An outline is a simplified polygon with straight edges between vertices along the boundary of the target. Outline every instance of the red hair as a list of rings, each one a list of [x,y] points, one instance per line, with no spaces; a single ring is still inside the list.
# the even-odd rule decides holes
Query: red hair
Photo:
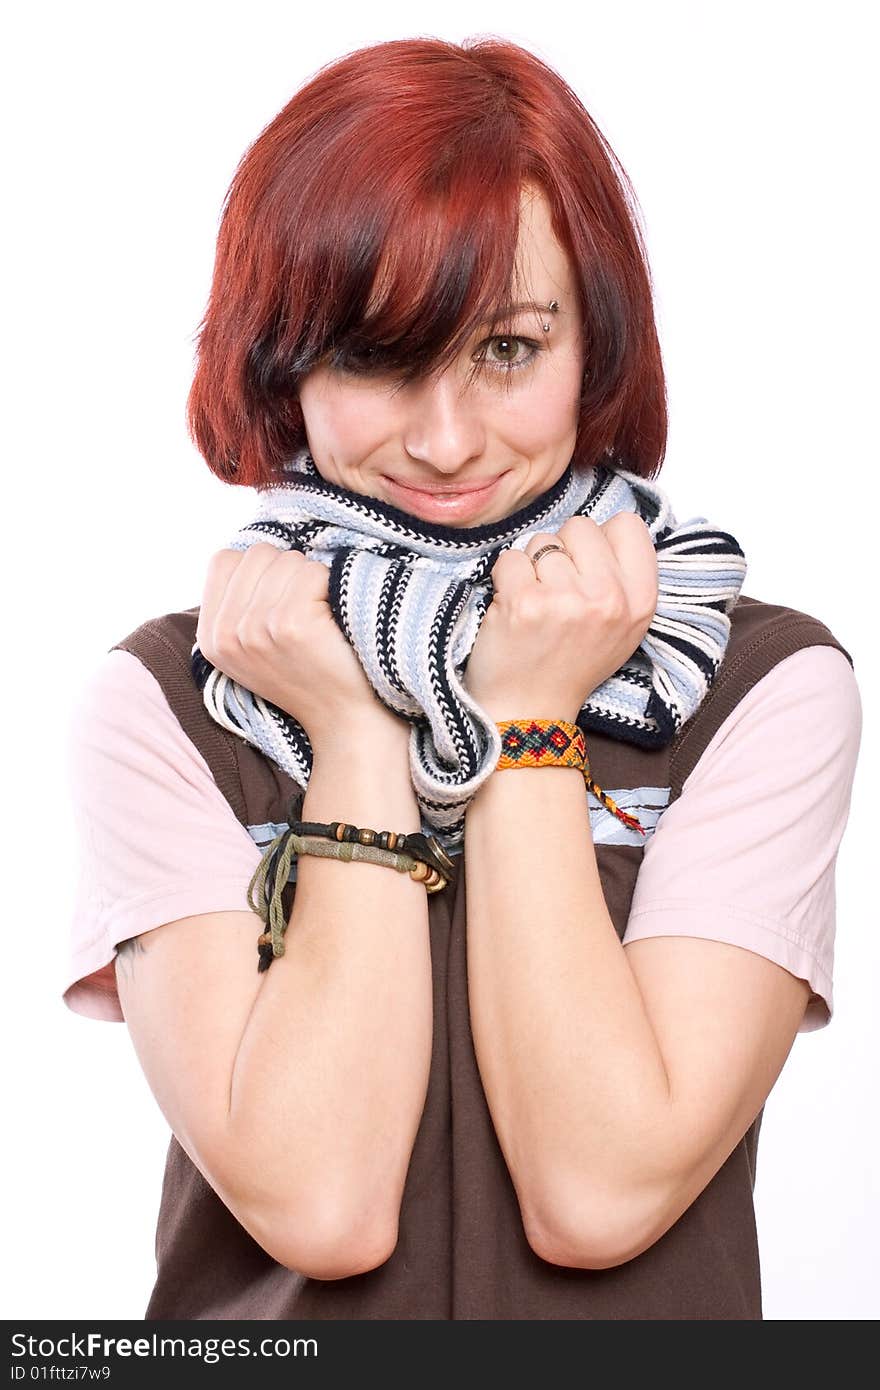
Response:
[[[434,38],[389,40],[348,54],[321,68],[260,133],[240,160],[223,205],[209,303],[199,328],[196,368],[187,403],[187,429],[214,474],[230,484],[261,488],[283,480],[282,464],[307,443],[297,392],[299,379],[322,359],[368,346],[405,382],[450,363],[478,326],[496,320],[496,308],[514,298],[521,186],[536,183],[548,198],[554,233],[573,263],[582,316],[585,365],[574,462],[590,466],[607,455],[646,478],[660,472],[668,435],[666,389],[653,308],[651,280],[636,198],[627,174],[577,96],[551,67],[518,45],[492,38],[453,43]]]

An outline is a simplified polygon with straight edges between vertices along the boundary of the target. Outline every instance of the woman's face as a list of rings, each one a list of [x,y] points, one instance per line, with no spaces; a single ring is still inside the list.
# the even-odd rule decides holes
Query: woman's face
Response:
[[[582,336],[575,281],[568,257],[552,232],[548,204],[540,189],[525,190],[518,255],[522,299],[537,303],[503,319],[510,332],[489,338],[478,332],[443,373],[404,385],[378,374],[356,375],[322,362],[301,381],[299,394],[309,448],[321,476],[362,495],[378,498],[422,519],[452,526],[477,526],[507,517],[553,485],[564,471],[574,451],[582,374]],[[466,379],[475,357],[482,357],[481,371],[470,382]],[[555,299],[559,306],[555,313],[546,308]]]

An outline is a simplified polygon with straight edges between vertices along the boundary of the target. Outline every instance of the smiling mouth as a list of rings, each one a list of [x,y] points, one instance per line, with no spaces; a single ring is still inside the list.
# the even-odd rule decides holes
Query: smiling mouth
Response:
[[[495,476],[475,486],[466,488],[454,488],[431,486],[419,486],[389,477],[388,480],[398,486],[425,496],[443,498],[465,497],[485,490],[497,482],[501,475]]]

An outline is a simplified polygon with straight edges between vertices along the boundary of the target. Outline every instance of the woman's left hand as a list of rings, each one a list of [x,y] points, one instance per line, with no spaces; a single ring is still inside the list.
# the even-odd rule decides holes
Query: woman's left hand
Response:
[[[654,616],[658,599],[658,558],[648,527],[636,513],[620,512],[601,525],[586,516],[573,516],[555,534],[541,533],[532,537],[524,550],[506,549],[499,554],[491,573],[495,594],[486,612],[464,670],[463,684],[474,699],[494,721],[526,717],[563,719],[573,723],[589,695],[635,653]],[[554,541],[561,541],[569,552],[547,552],[535,567],[529,557]]]

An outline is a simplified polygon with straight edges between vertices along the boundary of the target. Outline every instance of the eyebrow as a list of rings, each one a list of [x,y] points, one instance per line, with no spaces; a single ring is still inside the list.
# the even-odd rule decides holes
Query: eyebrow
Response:
[[[495,320],[506,316],[510,316],[528,309],[536,309],[551,313],[550,305],[533,300],[514,302],[504,306],[495,311]],[[492,318],[488,318],[482,321],[487,324],[492,322]]]

